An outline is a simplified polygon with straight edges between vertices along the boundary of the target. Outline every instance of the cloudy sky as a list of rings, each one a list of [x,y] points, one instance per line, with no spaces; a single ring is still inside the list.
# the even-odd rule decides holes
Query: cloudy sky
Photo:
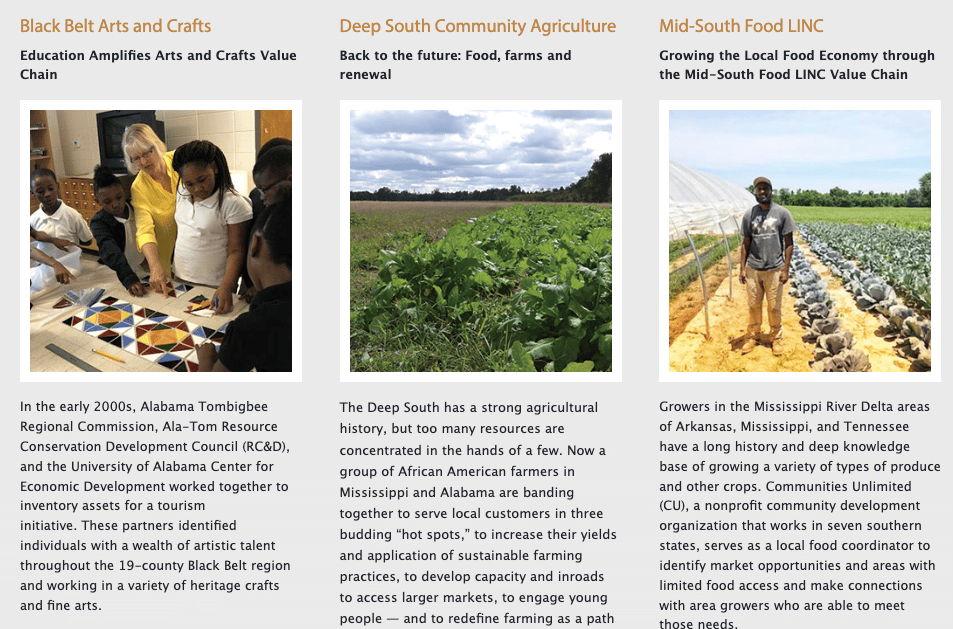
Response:
[[[850,191],[900,192],[919,187],[919,178],[931,170],[930,111],[814,111],[674,111],[670,113],[669,144],[671,161],[703,171],[746,187],[758,176],[767,176],[776,188],[811,189],[826,193],[835,186]]]
[[[419,192],[468,190],[521,186],[525,191],[567,186],[586,174],[598,156],[611,150],[612,119],[610,110],[491,111],[487,110],[358,110],[350,112],[350,189],[375,191],[381,187]]]

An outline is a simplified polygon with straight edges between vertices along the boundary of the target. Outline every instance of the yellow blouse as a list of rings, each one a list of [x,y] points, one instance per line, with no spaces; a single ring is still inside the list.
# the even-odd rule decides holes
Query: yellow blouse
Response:
[[[172,192],[166,191],[157,181],[141,170],[131,186],[132,202],[134,208],[137,228],[137,246],[140,251],[145,243],[156,243],[160,260],[166,272],[167,276],[171,278],[171,261],[176,239],[177,231],[175,218],[176,200],[176,192],[178,185],[178,176],[171,166],[174,151],[165,153],[164,159],[171,182]]]

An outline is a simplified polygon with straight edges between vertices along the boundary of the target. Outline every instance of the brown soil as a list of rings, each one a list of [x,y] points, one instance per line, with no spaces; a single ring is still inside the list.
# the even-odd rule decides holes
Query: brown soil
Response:
[[[727,263],[718,265],[705,274],[710,296],[708,323],[711,338],[706,340],[706,321],[699,280],[670,303],[670,337],[669,358],[670,372],[811,372],[814,342],[801,339],[806,331],[794,309],[794,297],[785,290],[782,302],[783,351],[781,356],[774,356],[769,342],[765,340],[749,353],[743,356],[740,351],[747,322],[747,304],[744,286],[737,281],[737,262],[733,266],[733,277],[727,282]],[[826,266],[816,260],[802,247],[815,268],[828,283],[828,289],[840,317],[844,319],[844,327],[854,333],[855,347],[868,353],[873,372],[910,372],[910,363],[896,355],[892,344],[877,336],[878,316],[859,311],[852,297],[830,273]],[[764,314],[763,332],[767,332],[767,318]],[[729,283],[733,293],[729,298]]]
[[[670,346],[678,336],[684,332],[689,323],[704,307],[702,287],[700,279],[695,279],[677,296],[669,302],[670,325],[669,334],[669,342]],[[728,275],[728,265],[725,260],[705,270],[706,287],[710,293],[715,291]],[[732,269],[737,270],[737,252],[734,252],[732,257],[733,261]],[[738,289],[736,284],[733,290],[737,293]]]

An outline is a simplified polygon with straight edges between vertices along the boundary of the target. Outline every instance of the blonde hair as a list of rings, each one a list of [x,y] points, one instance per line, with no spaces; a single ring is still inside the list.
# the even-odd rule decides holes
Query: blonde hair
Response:
[[[141,123],[137,123],[127,127],[123,135],[122,142],[123,151],[126,165],[129,173],[135,175],[140,171],[139,165],[134,164],[130,156],[130,149],[136,148],[140,151],[146,151],[151,148],[155,148],[160,154],[160,156],[165,154],[167,150],[165,143],[160,139],[149,125]]]

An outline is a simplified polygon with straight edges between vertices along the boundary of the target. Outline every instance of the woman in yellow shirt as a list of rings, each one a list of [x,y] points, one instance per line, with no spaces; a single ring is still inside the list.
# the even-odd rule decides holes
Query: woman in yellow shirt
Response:
[[[139,123],[127,128],[123,136],[122,143],[128,170],[132,174],[137,175],[131,187],[132,203],[135,213],[137,228],[137,246],[147,261],[150,269],[150,284],[153,290],[165,294],[166,281],[171,278],[171,260],[177,233],[175,214],[178,177],[171,165],[173,155],[148,125]]]

